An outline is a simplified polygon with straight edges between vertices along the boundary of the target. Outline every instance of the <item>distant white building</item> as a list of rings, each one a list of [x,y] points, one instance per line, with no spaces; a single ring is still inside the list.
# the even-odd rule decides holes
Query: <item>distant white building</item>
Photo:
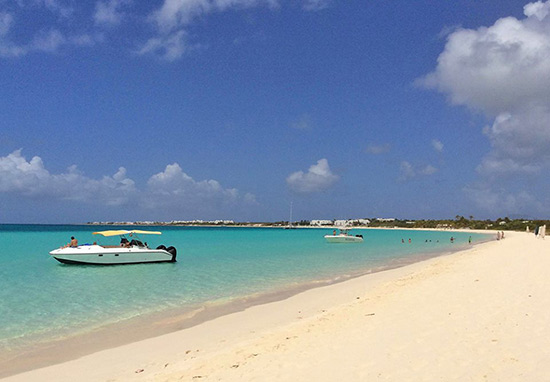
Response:
[[[310,223],[311,226],[319,226],[332,225],[333,223],[333,221],[331,220],[311,220]]]
[[[311,220],[310,223],[311,226],[331,226],[333,225],[339,227],[343,227],[357,225],[368,225],[370,224],[370,220],[366,219],[348,219],[346,220]]]
[[[346,226],[363,225],[368,225],[370,224],[370,220],[366,219],[349,219],[342,222],[346,222],[342,225]]]
[[[234,224],[234,221],[232,220],[216,220],[212,222],[217,225],[224,224],[222,225]]]
[[[376,220],[380,222],[392,222],[396,220],[395,218],[377,218]]]

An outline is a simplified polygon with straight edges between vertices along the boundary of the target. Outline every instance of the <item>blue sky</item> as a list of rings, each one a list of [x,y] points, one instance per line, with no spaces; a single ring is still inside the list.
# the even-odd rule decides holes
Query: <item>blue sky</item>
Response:
[[[427,218],[453,218],[456,214],[480,218],[549,216],[550,110],[550,1],[474,0],[443,1],[231,0],[103,0],[84,3],[68,0],[0,0],[0,223],[48,223],[138,220],[234,219],[240,221],[287,220],[291,201],[295,220],[370,217]]]

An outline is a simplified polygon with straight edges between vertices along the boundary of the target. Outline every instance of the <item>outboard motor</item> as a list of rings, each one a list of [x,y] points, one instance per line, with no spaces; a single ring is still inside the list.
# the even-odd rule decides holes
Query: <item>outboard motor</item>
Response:
[[[177,252],[176,248],[172,246],[169,247],[165,250],[170,253],[172,256],[171,262],[176,262],[176,258]]]
[[[163,245],[160,245],[156,248],[159,249],[164,250],[171,254],[172,256],[170,262],[176,262],[176,258],[177,252],[176,248],[172,246],[168,247],[168,248]]]

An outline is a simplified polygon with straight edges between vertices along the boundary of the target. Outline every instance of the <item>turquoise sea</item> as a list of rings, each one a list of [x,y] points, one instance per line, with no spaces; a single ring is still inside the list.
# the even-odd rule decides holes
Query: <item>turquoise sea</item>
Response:
[[[327,244],[322,237],[333,229],[302,229],[195,227],[139,227],[148,230],[161,230],[163,235],[145,238],[152,247],[160,244],[176,246],[178,252],[178,262],[168,263],[113,266],[86,266],[64,265],[49,256],[49,251],[67,243],[72,235],[82,244],[99,240],[92,232],[114,227],[66,225],[0,225],[0,352],[12,352],[18,349],[77,334],[151,313],[177,309],[183,312],[201,309],[206,305],[227,304],[251,296],[256,297],[280,291],[291,292],[323,283],[329,283],[364,274],[403,265],[466,247],[471,236],[473,243],[488,240],[488,235],[444,231],[378,230],[353,230],[352,234],[361,233],[366,241],[360,244]],[[456,238],[454,243],[449,242],[451,236]]]

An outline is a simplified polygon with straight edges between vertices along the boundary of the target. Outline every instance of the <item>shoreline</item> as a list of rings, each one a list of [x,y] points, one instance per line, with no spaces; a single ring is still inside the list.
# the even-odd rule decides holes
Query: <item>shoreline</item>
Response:
[[[478,241],[474,245],[460,244],[456,247],[434,252],[425,252],[378,267],[364,269],[350,274],[340,275],[333,278],[315,280],[274,290],[236,298],[226,302],[212,302],[192,308],[175,308],[156,311],[89,329],[83,329],[74,334],[57,339],[43,341],[22,347],[13,352],[4,353],[0,359],[0,379],[41,368],[58,364],[94,353],[194,327],[227,315],[241,312],[258,305],[263,305],[281,301],[310,290],[347,282],[347,281],[403,267],[407,267],[416,263],[443,256],[447,256],[460,251],[478,246],[491,241],[488,235],[486,240]],[[487,234],[483,230],[475,233]]]
[[[298,337],[305,336],[303,324],[310,321],[317,325],[326,320],[331,321],[326,315],[341,315],[341,310],[353,311],[370,300],[384,301],[394,308],[396,303],[388,300],[398,291],[408,292],[420,283],[432,282],[439,288],[437,277],[443,275],[453,279],[452,290],[443,288],[439,293],[460,293],[461,283],[478,283],[489,277],[494,278],[505,268],[503,281],[523,290],[527,287],[509,279],[511,265],[517,265],[525,268],[525,264],[502,264],[517,257],[526,251],[531,252],[537,247],[532,260],[544,260],[550,266],[550,256],[540,257],[541,248],[545,249],[547,255],[550,244],[524,233],[510,232],[503,241],[492,241],[447,255],[432,258],[402,267],[369,274],[340,282],[307,290],[283,299],[252,306],[211,319],[191,327],[144,340],[104,350],[67,362],[7,377],[10,382],[48,378],[63,380],[63,375],[71,371],[78,373],[84,369],[87,376],[82,380],[125,380],[138,378],[138,380],[171,380],[173,372],[186,376],[190,362],[201,370],[205,368],[215,375],[220,373],[226,377],[227,370],[209,366],[212,358],[217,359],[219,351],[224,357],[239,358],[232,349],[236,345],[242,352],[252,346],[259,346],[257,337],[272,337],[274,332],[294,332],[295,326],[301,326]],[[478,264],[473,271],[475,279],[463,279],[464,274],[456,272],[456,265],[471,262],[483,262],[477,257],[490,257],[495,264]],[[485,301],[474,309],[482,308],[484,304],[506,308],[509,296],[489,291],[493,301]],[[429,316],[437,313],[437,306],[427,304],[423,310]],[[373,311],[361,315],[375,320],[380,313],[373,307]],[[531,280],[515,280],[537,285],[542,281],[536,277]],[[168,372],[158,365],[160,360],[172,366]],[[418,303],[404,301],[406,305],[414,312]],[[508,316],[516,313],[506,310],[503,315],[503,321],[511,320]],[[484,338],[490,344],[497,343],[501,340]],[[500,291],[505,285],[488,285]],[[94,365],[100,359],[102,365],[97,371]],[[471,308],[461,302],[459,310]],[[531,312],[520,315],[526,317],[537,316]],[[542,283],[541,287],[550,292],[550,286]],[[545,357],[549,352],[539,351]],[[397,328],[405,324],[398,321]],[[328,341],[334,340],[334,336],[329,336]],[[445,331],[457,329],[446,327]],[[217,350],[221,343],[222,350]]]

